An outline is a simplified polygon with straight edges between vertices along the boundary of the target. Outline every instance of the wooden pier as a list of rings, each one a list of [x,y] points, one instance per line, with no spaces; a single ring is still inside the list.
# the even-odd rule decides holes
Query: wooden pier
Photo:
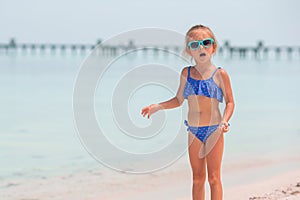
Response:
[[[93,50],[96,46],[99,55],[112,56],[119,54],[120,52],[124,52],[133,49],[139,48],[146,53],[148,52],[149,48],[146,46],[136,46],[133,40],[128,41],[128,45],[119,45],[109,46],[101,45],[101,40],[99,40],[94,44],[53,44],[47,43],[41,44],[27,43],[23,43],[17,44],[15,39],[13,38],[7,43],[0,43],[0,54],[20,53],[43,54],[49,53],[54,54],[63,54],[67,52],[70,52],[74,54],[85,53]],[[263,41],[259,41],[256,45],[252,46],[231,46],[229,41],[225,41],[223,45],[219,45],[218,52],[218,56],[224,57],[235,58],[237,57],[242,59],[249,58],[255,58],[257,59],[273,57],[278,58],[284,57],[291,58],[300,57],[300,46],[265,46]],[[160,50],[171,51],[181,53],[183,46],[155,46],[151,48],[153,51],[158,53]]]

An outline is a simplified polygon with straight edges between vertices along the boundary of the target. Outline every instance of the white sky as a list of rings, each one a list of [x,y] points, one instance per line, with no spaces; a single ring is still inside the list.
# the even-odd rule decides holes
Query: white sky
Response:
[[[145,27],[155,27],[171,29],[184,34],[193,24],[201,24],[208,25],[215,33],[220,43],[227,39],[233,44],[245,45],[249,44],[251,45],[256,44],[257,40],[263,39],[267,45],[277,45],[284,44],[300,46],[300,28],[299,26],[300,14],[299,10],[300,6],[300,0],[254,0],[248,1],[236,0],[208,0],[204,1],[198,0],[185,1],[181,0],[153,0],[149,1],[137,0],[122,1],[112,0],[103,1],[99,0],[87,0],[83,1],[69,0],[0,0],[0,42],[7,42],[11,37],[15,37],[18,42],[40,42],[77,43],[94,43],[99,37],[103,40],[122,32],[133,29]]]

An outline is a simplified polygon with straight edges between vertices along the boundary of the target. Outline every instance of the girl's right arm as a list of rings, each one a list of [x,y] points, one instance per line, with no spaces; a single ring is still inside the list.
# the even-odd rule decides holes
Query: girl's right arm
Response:
[[[184,100],[184,98],[183,94],[186,81],[187,73],[187,67],[186,67],[182,70],[180,78],[180,83],[176,96],[171,99],[167,101],[156,104],[152,104],[143,108],[141,113],[145,118],[146,114],[149,119],[151,115],[160,110],[166,109],[170,109],[175,108],[181,106]]]

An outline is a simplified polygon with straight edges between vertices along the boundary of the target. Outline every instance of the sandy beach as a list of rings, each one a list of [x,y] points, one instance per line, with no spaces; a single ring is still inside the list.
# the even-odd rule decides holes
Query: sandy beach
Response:
[[[117,172],[103,166],[92,158],[74,130],[74,113],[72,99],[75,81],[80,65],[84,58],[76,55],[55,56],[51,54],[41,55],[24,55],[6,54],[0,58],[1,69],[0,69],[2,97],[0,147],[0,200],[139,200],[161,199],[166,200],[191,200],[192,178],[188,155],[184,156],[172,165],[160,171],[147,174],[136,175]],[[230,133],[226,135],[224,158],[222,164],[222,178],[225,200],[294,199],[299,199],[300,165],[299,147],[300,129],[298,121],[300,111],[298,85],[300,72],[299,59],[294,60],[276,59],[227,59],[215,57],[216,65],[220,65],[231,74],[237,106],[231,125]],[[136,153],[157,152],[170,146],[170,150],[177,150],[177,145],[172,146],[170,138],[177,136],[178,128],[183,125],[184,112],[179,110],[166,111],[166,120],[161,133],[151,136],[145,131],[141,136],[139,131],[129,134],[145,138],[149,136],[149,140],[134,140],[121,130],[126,130],[116,122],[111,107],[114,90],[124,77],[138,67],[153,62],[179,73],[184,65],[180,64],[175,55],[163,56],[152,55],[151,50],[139,55],[124,59],[117,59],[100,82],[94,100],[95,115],[100,126],[104,127],[111,144],[123,150]],[[136,126],[141,128],[150,125],[149,121],[141,117],[140,108],[149,103],[165,100],[173,95],[172,90],[156,84],[150,87],[148,83],[135,88],[124,107],[128,114],[128,122],[132,121]],[[137,160],[119,156],[102,145],[103,140],[93,140],[103,156],[121,165],[127,164],[125,169],[132,170]],[[178,84],[171,76],[159,73],[163,81],[174,84]],[[138,76],[142,79],[149,78],[156,80],[158,72]],[[148,162],[161,163],[166,158],[162,155]],[[208,182],[206,183],[206,199],[210,198]],[[127,95],[129,90],[120,90],[120,95]],[[186,138],[178,142],[180,146],[187,142]],[[105,87],[100,87],[102,80]],[[284,91],[283,96],[277,91]],[[87,127],[84,132],[89,132]]]
[[[7,180],[1,182],[0,189],[1,199],[10,200],[45,200],[49,199],[58,200],[68,199],[77,200],[108,200],[123,199],[121,200],[155,199],[186,200],[191,199],[191,170],[185,156],[176,163],[164,170],[149,174],[136,175],[116,172],[104,167],[98,169],[77,173],[71,173],[57,176]],[[250,165],[249,163],[231,164],[224,164],[223,169],[224,199],[237,200],[250,199],[248,200],[271,199],[300,199],[300,175],[299,160],[295,159],[285,163],[283,167],[280,161],[261,161],[255,165]],[[209,199],[209,188],[207,183],[206,188],[206,199]]]

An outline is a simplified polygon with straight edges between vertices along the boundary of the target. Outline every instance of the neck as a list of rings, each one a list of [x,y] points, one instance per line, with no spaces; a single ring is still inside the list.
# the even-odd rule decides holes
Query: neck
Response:
[[[210,68],[212,65],[212,64],[211,60],[209,60],[205,62],[197,62],[196,60],[196,64],[195,67],[199,72],[203,72]]]

